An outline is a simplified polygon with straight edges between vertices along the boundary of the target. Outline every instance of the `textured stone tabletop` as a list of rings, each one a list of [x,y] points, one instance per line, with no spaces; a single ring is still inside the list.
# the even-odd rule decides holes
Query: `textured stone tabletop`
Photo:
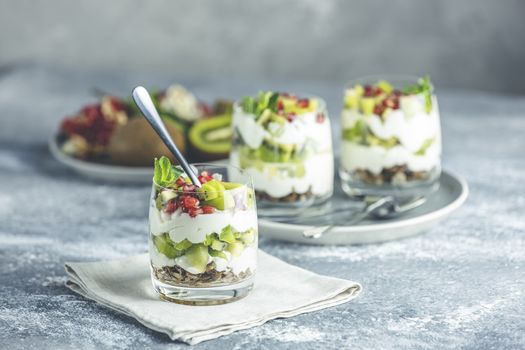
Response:
[[[196,349],[314,349],[337,348],[369,349],[404,348],[431,349],[525,349],[525,98],[464,91],[438,90],[444,138],[444,167],[464,176],[469,182],[471,193],[465,205],[428,234],[389,243],[361,246],[303,246],[261,239],[261,248],[288,262],[320,273],[361,282],[365,290],[356,300],[340,306],[288,319],[271,321],[264,325],[197,345]],[[174,343],[166,336],[142,327],[134,320],[102,307],[73,293],[65,287],[64,262],[109,259],[147,252],[147,200],[150,186],[120,186],[86,180],[56,162],[47,151],[46,142],[62,117],[93,99],[89,91],[92,86],[126,95],[136,83],[162,87],[177,79],[152,75],[94,74],[28,66],[0,72],[0,347],[12,349],[27,348],[187,348],[184,344]],[[178,79],[205,100],[220,96],[233,98],[268,87],[312,92],[326,98],[335,128],[340,105],[341,87],[328,84],[252,83],[236,81],[196,81]]]

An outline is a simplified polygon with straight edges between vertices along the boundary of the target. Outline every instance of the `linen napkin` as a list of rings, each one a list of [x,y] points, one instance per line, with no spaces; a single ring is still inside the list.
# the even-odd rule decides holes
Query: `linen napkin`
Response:
[[[319,275],[286,263],[259,250],[257,268],[254,288],[248,296],[232,303],[210,306],[195,306],[183,305],[160,300],[151,284],[148,254],[111,261],[83,263],[66,263],[65,267],[68,275],[66,286],[78,293],[103,305],[132,317],[142,324],[154,330],[168,334],[171,339],[194,344],[262,324],[272,319],[290,317],[304,313],[322,309],[347,302],[356,297],[361,290],[360,284],[351,281]]]

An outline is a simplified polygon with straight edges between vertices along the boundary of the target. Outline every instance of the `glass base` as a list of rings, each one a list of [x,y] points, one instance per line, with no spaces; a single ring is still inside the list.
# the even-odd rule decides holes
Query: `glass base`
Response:
[[[185,287],[179,287],[161,282],[152,277],[152,281],[155,291],[159,294],[161,299],[172,302],[181,304],[202,306],[223,304],[235,301],[247,296],[253,287],[253,276],[235,284],[212,287],[193,288]]]
[[[411,181],[401,184],[393,184],[389,183],[379,184],[372,184],[363,182],[354,174],[343,169],[339,169],[339,173],[341,182],[341,187],[344,193],[353,198],[374,197],[378,197],[391,196],[398,199],[412,198],[429,195],[439,189],[439,179],[441,170],[437,168],[430,172],[428,179],[424,180]]]
[[[321,196],[313,196],[307,200],[290,202],[276,202],[257,199],[258,216],[263,218],[266,217],[271,217],[275,215],[284,216],[294,216],[302,212],[304,209],[314,207],[320,206],[325,203],[332,196],[332,192],[331,192]]]

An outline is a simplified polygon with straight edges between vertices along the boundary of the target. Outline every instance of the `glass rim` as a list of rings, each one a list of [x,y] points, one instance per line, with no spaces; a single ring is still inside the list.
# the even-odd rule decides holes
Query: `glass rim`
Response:
[[[253,184],[253,180],[251,176],[245,170],[233,165],[228,164],[206,163],[190,163],[190,166],[198,167],[206,167],[227,169],[229,168],[234,169],[240,173],[246,180],[239,184],[249,188],[254,189]],[[203,193],[197,190],[192,191],[186,191],[158,185],[152,177],[152,185],[158,189],[167,190],[173,191],[178,193],[197,194]],[[234,189],[226,189],[219,191],[205,191],[208,193],[223,193]],[[187,185],[193,185],[191,182]],[[176,164],[175,166],[181,166]],[[200,176],[200,173],[196,174]]]
[[[297,92],[290,93],[286,91],[274,91],[272,92],[283,93],[289,93],[290,95],[294,95],[300,98],[316,99],[318,102],[317,110],[314,112],[322,112],[327,110],[327,104],[325,100],[326,99],[324,99],[318,95],[310,93],[302,92],[297,93]],[[257,95],[244,95],[244,96],[236,100],[233,104],[234,111],[236,109],[237,109],[241,108],[240,103],[244,97],[248,97],[249,96],[254,98]],[[249,114],[254,114],[252,113],[246,113]],[[314,113],[312,112],[307,112],[310,113]],[[270,91],[272,90],[267,90]],[[308,113],[303,113],[306,114]]]
[[[403,88],[396,85],[395,82],[403,82],[407,84],[414,84],[418,82],[418,80],[426,75],[419,76],[410,74],[369,74],[371,75],[366,75],[352,79],[346,82],[344,86],[344,91],[351,88],[358,84],[363,85],[371,84],[377,82],[381,80],[385,80],[393,85],[394,89],[398,89]],[[434,84],[430,81],[431,90],[433,94],[435,89]],[[418,94],[412,94],[415,95],[420,95]]]

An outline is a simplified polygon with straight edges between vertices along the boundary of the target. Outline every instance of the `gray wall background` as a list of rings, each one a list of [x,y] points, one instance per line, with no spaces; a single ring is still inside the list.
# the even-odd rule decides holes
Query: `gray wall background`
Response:
[[[343,83],[352,78],[375,73],[430,73],[437,86],[480,89],[525,94],[525,2],[517,0],[396,0],[350,1],[336,0],[264,0],[260,1],[236,0],[171,0],[127,1],[81,0],[27,1],[0,0],[0,68],[21,63],[39,63],[82,70],[164,72],[174,77],[279,80],[327,80]]]

